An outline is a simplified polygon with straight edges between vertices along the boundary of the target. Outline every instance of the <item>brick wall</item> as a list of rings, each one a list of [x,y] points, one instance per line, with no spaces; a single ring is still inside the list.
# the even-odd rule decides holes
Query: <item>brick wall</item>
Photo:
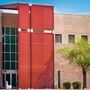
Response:
[[[62,14],[54,14],[54,29],[55,33],[59,33],[62,34],[62,42],[63,44],[67,44],[68,42],[68,36],[69,34],[74,35],[75,35],[76,38],[81,36],[82,35],[87,35],[88,36],[88,40],[90,43],[90,16],[80,15],[76,15]]]
[[[68,44],[68,35],[71,34],[75,35],[76,37],[76,38],[81,36],[82,35],[87,35],[88,37],[88,42],[90,42],[90,16],[76,15],[68,15],[60,14],[56,14],[55,13],[54,18],[55,23],[54,21],[55,30],[54,28],[56,34],[62,34],[62,41],[61,45],[60,43],[55,43],[55,56],[54,54],[55,58],[54,60],[55,78],[55,87],[57,87],[58,83],[57,85],[57,80],[58,76],[57,75],[59,69],[60,71],[60,76],[61,88],[63,88],[62,84],[67,81],[71,82],[71,83],[75,81],[80,81],[82,84],[82,75],[81,68],[75,65],[72,65],[66,60],[65,59],[63,56],[57,53],[57,50],[65,44]],[[90,88],[90,70],[87,74],[87,87]]]
[[[10,26],[15,27],[19,26],[18,25],[18,21],[17,23],[18,17],[17,19],[18,15],[17,14],[13,14],[3,13],[2,16],[2,25],[5,26],[12,27]]]

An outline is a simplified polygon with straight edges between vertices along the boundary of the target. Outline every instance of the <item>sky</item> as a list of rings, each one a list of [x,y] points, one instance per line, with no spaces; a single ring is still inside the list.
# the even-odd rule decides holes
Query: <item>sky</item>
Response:
[[[54,7],[54,12],[58,13],[69,14],[81,14],[90,15],[90,0],[0,0],[0,5],[12,3],[22,2],[27,3],[42,4],[46,4],[55,6]]]

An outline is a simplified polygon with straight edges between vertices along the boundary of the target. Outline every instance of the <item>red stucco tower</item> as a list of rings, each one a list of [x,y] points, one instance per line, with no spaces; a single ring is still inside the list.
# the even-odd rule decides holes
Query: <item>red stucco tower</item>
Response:
[[[23,4],[13,4],[9,5],[5,5],[0,7],[1,9],[5,9],[18,10],[18,82],[19,86],[17,87],[25,89],[26,88],[37,88],[35,89],[42,88],[54,88],[54,36],[53,32],[54,28],[54,13],[53,6],[41,5],[37,5],[31,4],[33,5]]]

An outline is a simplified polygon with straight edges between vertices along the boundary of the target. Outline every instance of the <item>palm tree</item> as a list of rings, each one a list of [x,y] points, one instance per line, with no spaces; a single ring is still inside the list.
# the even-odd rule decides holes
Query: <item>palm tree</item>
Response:
[[[72,63],[76,64],[82,68],[83,82],[83,89],[87,87],[86,78],[87,71],[89,70],[90,66],[90,44],[89,46],[88,42],[81,38],[78,38],[75,43],[73,43],[69,45],[67,45],[63,47],[58,50],[59,52],[60,53],[64,55],[67,60],[69,60],[70,63]]]

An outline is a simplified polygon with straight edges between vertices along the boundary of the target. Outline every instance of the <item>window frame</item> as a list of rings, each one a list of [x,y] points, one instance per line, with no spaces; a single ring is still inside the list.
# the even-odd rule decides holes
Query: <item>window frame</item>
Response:
[[[62,43],[62,34],[55,34],[55,43]]]
[[[81,35],[81,38],[87,41],[88,41],[88,36],[86,35]]]
[[[69,34],[68,37],[68,43],[75,43],[75,35],[71,34]],[[72,39],[72,37],[73,37],[73,38]]]
[[[17,50],[18,49],[17,46],[18,46],[18,29],[16,27],[2,27],[2,29],[3,31],[2,31],[2,35],[4,36],[2,38],[3,38],[3,62],[2,63],[3,63],[3,67],[2,68],[3,68],[3,70],[17,70],[17,67],[18,65],[15,65],[18,64],[18,57],[17,57],[18,50]],[[12,58],[11,58],[12,53],[15,54],[14,60],[11,60]],[[9,37],[10,40],[10,42],[6,42],[5,40],[6,40],[6,37]],[[9,55],[9,60],[5,60],[6,57],[5,52],[6,54]],[[12,66],[11,63],[14,63],[15,64],[14,66],[16,67],[12,69],[11,65]],[[14,46],[14,48],[15,50],[14,51],[13,50],[11,50],[12,46]],[[13,43],[11,41],[12,36],[14,39],[13,38],[14,42]],[[12,35],[11,30],[15,30],[15,31],[13,31],[14,33]],[[9,65],[6,65],[6,63],[9,63]],[[7,31],[6,28],[8,29],[8,33]],[[4,47],[7,46],[7,48]],[[7,67],[7,66],[9,66]],[[7,33],[6,32],[7,32]],[[17,42],[16,41],[17,41]],[[6,50],[7,50],[7,51]],[[13,52],[12,51],[13,51]]]

